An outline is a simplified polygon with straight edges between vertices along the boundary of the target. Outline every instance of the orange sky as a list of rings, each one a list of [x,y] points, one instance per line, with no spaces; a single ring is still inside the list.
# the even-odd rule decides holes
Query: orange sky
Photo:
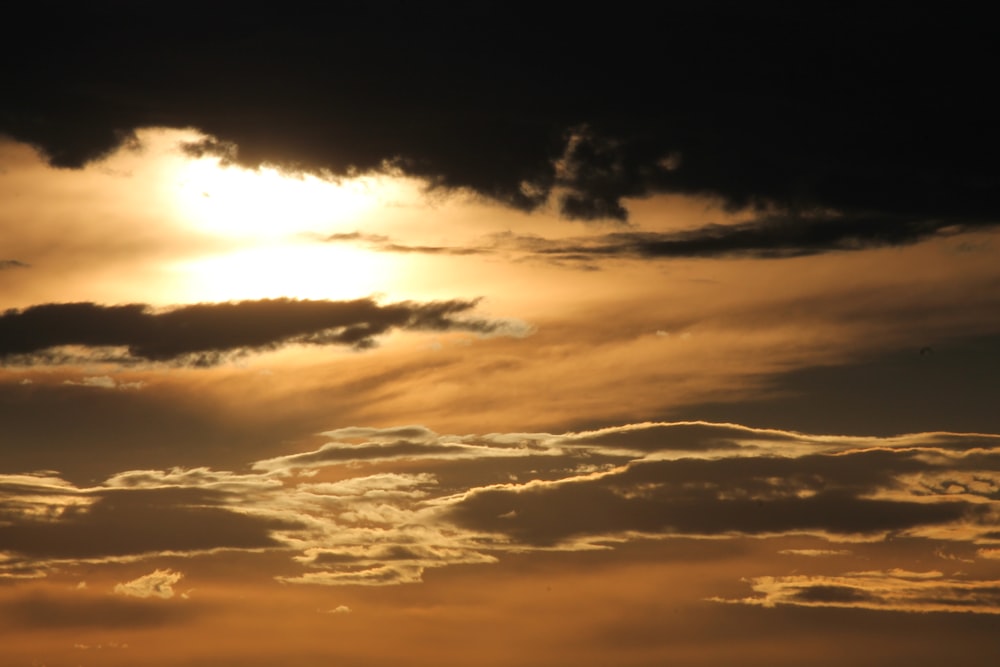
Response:
[[[962,370],[970,344],[997,331],[995,233],[944,236],[916,245],[788,259],[685,259],[667,263],[632,258],[553,261],[538,251],[540,239],[596,242],[614,226],[569,224],[548,213],[514,214],[461,193],[424,195],[420,182],[386,175],[360,182],[252,171],[183,156],[176,146],[194,131],[148,130],[140,144],[76,172],[53,170],[25,145],[6,141],[0,189],[7,256],[18,261],[1,274],[9,309],[44,303],[146,304],[162,313],[187,304],[277,298],[341,300],[374,296],[379,304],[482,298],[468,313],[496,324],[495,330],[388,331],[368,350],[292,342],[239,353],[209,367],[189,367],[184,359],[124,361],[113,349],[64,348],[64,358],[11,357],[2,372],[6,430],[1,480],[8,508],[0,537],[0,630],[9,664],[303,665],[338,659],[353,664],[508,664],[759,664],[782,664],[804,651],[819,651],[830,664],[860,660],[851,643],[869,643],[873,614],[891,638],[918,632],[904,651],[918,663],[947,658],[926,628],[948,628],[973,646],[989,647],[997,616],[996,436],[937,435],[893,423],[899,404],[887,408],[881,434],[915,434],[890,441],[838,424],[836,397],[827,397],[827,418],[793,415],[773,431],[672,421],[769,402],[809,400],[813,386],[783,381],[835,368],[894,366],[900,383],[917,374],[934,383]],[[705,200],[662,197],[637,202],[632,231],[662,232],[742,218]],[[770,643],[768,627],[801,625],[793,642]],[[988,379],[968,376],[967,394],[986,391]],[[865,399],[873,412],[892,397],[873,392]],[[266,214],[247,228],[240,219],[262,207]],[[192,173],[201,173],[198,194],[184,191]],[[896,403],[927,406],[903,391]],[[859,664],[883,664],[876,650]],[[278,215],[288,200],[296,214]]]

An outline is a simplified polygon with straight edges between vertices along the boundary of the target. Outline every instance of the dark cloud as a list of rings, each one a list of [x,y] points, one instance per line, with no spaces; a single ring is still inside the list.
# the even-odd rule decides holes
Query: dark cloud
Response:
[[[993,118],[988,82],[995,56],[991,23],[975,13],[892,2],[862,9],[821,2],[795,7],[782,2],[744,3],[716,2],[658,5],[619,4],[598,12],[538,3],[387,3],[300,7],[256,13],[200,5],[195,13],[118,3],[50,10],[21,8],[7,16],[12,32],[0,47],[0,75],[5,83],[0,130],[40,147],[56,166],[77,167],[134,138],[134,129],[146,126],[195,127],[214,137],[188,150],[220,154],[250,166],[267,160],[310,170],[363,171],[393,166],[445,188],[462,188],[527,211],[553,198],[568,217],[625,219],[625,198],[666,191],[719,197],[731,207],[757,206],[791,210],[834,209],[855,220],[862,214],[890,238],[911,237],[939,219],[958,224],[998,220],[996,155],[1000,136]],[[793,224],[811,229],[815,222],[803,217]]]
[[[701,535],[762,534],[785,532],[839,533],[844,535],[885,533],[925,525],[958,522],[973,508],[960,501],[929,504],[914,502],[861,499],[830,491],[806,498],[725,498],[716,490],[684,494],[677,498],[670,497],[669,491],[637,494],[632,497],[607,489],[584,484],[568,484],[553,489],[508,494],[497,490],[475,493],[456,510],[454,516],[458,523],[468,528],[498,532],[533,546],[549,546],[583,537],[599,543],[603,539],[614,539],[621,533]]]
[[[649,260],[688,258],[740,257],[767,259],[802,257],[826,252],[909,245],[936,236],[949,236],[994,224],[996,219],[965,220],[953,218],[902,217],[871,213],[847,214],[828,211],[786,212],[762,215],[750,221],[733,224],[709,224],[696,229],[677,232],[652,232],[630,231],[561,239],[506,233],[494,235],[479,246],[418,246],[399,244],[385,236],[365,234],[359,232],[336,234],[320,238],[326,242],[362,243],[372,250],[381,252],[459,255],[493,254],[504,252],[547,261],[555,264],[587,269],[598,268],[599,261],[616,259]]]
[[[474,307],[475,301],[448,301],[419,304],[410,302],[380,305],[370,298],[351,301],[316,301],[276,299],[267,300],[187,305],[160,312],[141,304],[106,306],[90,303],[42,304],[0,314],[0,360],[17,363],[56,362],[70,359],[56,349],[67,345],[94,348],[124,347],[128,355],[108,355],[103,360],[122,363],[139,361],[178,362],[195,365],[212,365],[235,353],[273,349],[290,344],[345,345],[361,348],[373,346],[375,337],[393,329],[438,330],[461,330],[488,333],[501,331],[503,324],[475,319],[454,319]]]
[[[513,241],[529,250],[557,261],[592,261],[602,258],[654,259],[663,258],[735,257],[776,258],[797,257],[838,250],[842,251],[911,244],[935,235],[960,233],[965,227],[970,228],[997,221],[937,219],[918,217],[904,218],[874,214],[806,213],[765,216],[746,223],[728,225],[712,224],[690,231],[670,233],[638,232],[620,232],[573,241],[546,241],[535,238]]]
[[[860,588],[832,585],[813,585],[798,590],[792,596],[794,600],[810,603],[847,603],[873,601],[877,597]]]
[[[8,259],[2,259],[0,262],[0,270],[12,269],[17,268],[26,268],[30,266],[30,265],[18,260]]]
[[[271,531],[291,527],[291,523],[242,515],[223,508],[224,494],[196,489],[168,488],[164,489],[104,490],[93,494],[78,493],[78,503],[59,506],[55,516],[7,515],[0,529],[0,545],[27,562],[38,562],[116,559],[167,552],[188,552],[227,548],[238,549],[274,548],[280,546],[270,535]]]
[[[935,468],[914,453],[875,450],[836,455],[810,455],[794,458],[769,456],[636,462],[619,471],[550,483],[500,486],[473,491],[452,509],[454,521],[468,528],[505,534],[531,545],[552,545],[578,538],[612,537],[617,533],[712,535],[811,532],[849,535],[889,533],[921,526],[959,522],[978,513],[989,521],[987,514],[964,500],[951,499],[943,492],[933,504],[910,498],[873,498],[877,491],[897,488],[900,475],[927,473]]]

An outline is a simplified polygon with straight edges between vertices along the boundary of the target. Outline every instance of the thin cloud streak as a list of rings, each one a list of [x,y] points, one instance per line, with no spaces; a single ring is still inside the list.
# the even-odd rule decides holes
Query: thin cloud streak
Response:
[[[355,232],[339,233],[324,235],[310,235],[310,237],[318,241],[328,243],[357,243],[364,244],[367,249],[378,252],[409,254],[444,255],[462,256],[491,254],[495,251],[491,248],[448,246],[407,245],[395,242],[388,236],[379,234],[368,234],[356,231]]]
[[[24,262],[18,260],[10,259],[2,259],[0,262],[0,271],[10,269],[27,268],[31,266]]]
[[[709,223],[696,229],[677,232],[619,231],[603,234],[556,239],[533,235],[498,233],[485,238],[481,245],[459,246],[424,246],[399,243],[384,235],[355,232],[311,236],[320,242],[363,244],[366,249],[376,252],[457,256],[484,255],[504,255],[514,259],[537,259],[558,265],[588,269],[599,268],[600,262],[623,259],[649,261],[675,259],[718,258],[785,259],[829,253],[911,245],[934,238],[949,237],[996,226],[1000,220],[962,221],[943,219],[885,217],[875,214],[840,214],[832,212],[771,214],[734,224]]]
[[[671,233],[641,232],[617,232],[577,241],[556,241],[540,239],[514,239],[525,247],[554,260],[569,261],[593,261],[604,258],[656,259],[742,257],[769,259],[800,257],[835,251],[852,251],[889,246],[901,246],[916,243],[936,236],[953,235],[983,227],[996,225],[997,221],[957,224],[953,221],[918,218],[902,219],[873,215],[850,215],[831,213],[813,214],[788,214],[763,217],[742,223],[728,225],[710,224],[694,230]]]
[[[912,572],[896,569],[888,571],[853,572],[837,576],[817,576],[799,575],[775,577],[770,576],[756,577],[750,580],[755,596],[738,599],[712,598],[717,602],[773,607],[777,605],[808,607],[833,607],[906,612],[956,612],[986,614],[1000,614],[1000,580],[972,580],[966,577],[948,577],[938,571]]]

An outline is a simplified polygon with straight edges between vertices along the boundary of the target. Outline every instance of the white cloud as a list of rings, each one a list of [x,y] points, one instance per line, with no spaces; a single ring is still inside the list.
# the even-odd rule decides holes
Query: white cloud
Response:
[[[419,566],[407,565],[387,565],[356,571],[343,571],[335,572],[331,571],[309,572],[297,577],[279,577],[278,580],[285,583],[292,583],[333,586],[348,585],[381,586],[421,582],[423,568]]]
[[[146,383],[142,381],[128,382],[119,382],[108,376],[86,376],[79,381],[66,380],[64,384],[76,386],[105,389],[136,390],[143,388]]]
[[[345,605],[340,605],[336,607],[331,609],[322,609],[316,610],[320,613],[329,614],[344,614],[352,612],[351,608]]]
[[[777,553],[784,555],[792,555],[810,557],[817,557],[843,555],[848,555],[852,553],[850,550],[834,549],[785,549],[780,551]]]
[[[183,577],[182,573],[167,569],[163,570],[158,569],[153,572],[128,582],[117,584],[114,589],[115,593],[128,596],[143,598],[156,597],[167,599],[174,596],[173,586]]]

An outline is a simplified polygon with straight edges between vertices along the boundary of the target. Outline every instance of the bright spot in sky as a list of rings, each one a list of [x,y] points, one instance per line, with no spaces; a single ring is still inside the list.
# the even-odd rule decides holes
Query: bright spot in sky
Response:
[[[305,232],[326,230],[353,224],[378,204],[380,194],[385,185],[380,177],[360,177],[338,181],[322,179],[308,174],[290,174],[273,167],[264,166],[254,170],[221,165],[217,156],[188,161],[177,173],[179,215],[185,222],[207,233],[229,237],[269,239]]]
[[[387,291],[396,276],[391,256],[343,246],[299,243],[253,247],[174,264],[186,301],[223,301],[286,297],[304,299],[352,299]]]
[[[166,194],[173,217],[180,225],[216,239],[208,244],[191,246],[194,252],[167,265],[170,278],[169,302],[211,302],[268,298],[343,299],[365,297],[390,291],[399,271],[390,254],[367,251],[354,245],[323,242],[326,235],[369,229],[388,207],[413,198],[414,183],[389,174],[369,174],[348,178],[287,172],[273,165],[250,169],[225,163],[218,155],[194,158],[177,151],[176,146],[205,138],[195,131],[149,131],[142,138],[165,153]]]

